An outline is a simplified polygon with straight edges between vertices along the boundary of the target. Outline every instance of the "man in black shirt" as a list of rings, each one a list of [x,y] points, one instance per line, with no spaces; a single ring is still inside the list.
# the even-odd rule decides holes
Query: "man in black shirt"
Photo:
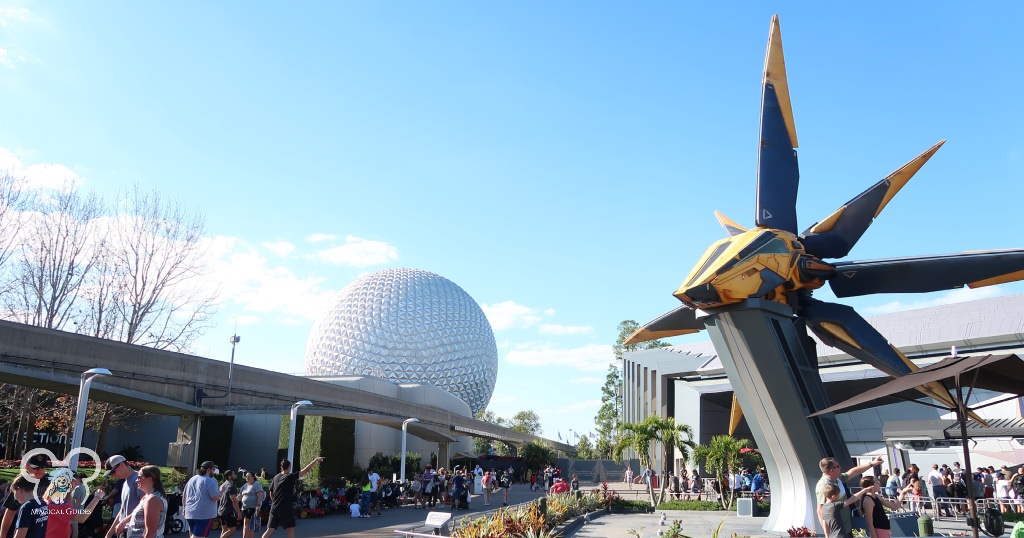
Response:
[[[318,457],[308,464],[297,473],[291,473],[291,463],[287,460],[282,460],[280,464],[280,471],[271,481],[270,489],[271,507],[267,530],[263,533],[262,538],[268,538],[273,534],[277,527],[285,528],[288,538],[294,538],[295,519],[294,514],[295,487],[297,480],[311,470],[314,465],[323,461],[324,457]]]
[[[237,487],[234,484],[236,477],[235,471],[229,469],[223,473],[224,481],[228,485],[219,501],[218,514],[221,524],[221,531],[220,538],[229,538],[237,529],[241,514]]]

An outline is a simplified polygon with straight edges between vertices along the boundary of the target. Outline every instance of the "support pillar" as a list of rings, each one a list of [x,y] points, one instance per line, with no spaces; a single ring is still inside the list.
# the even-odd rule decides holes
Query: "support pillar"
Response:
[[[168,446],[168,465],[190,476],[198,466],[198,451],[201,423],[201,415],[195,414],[189,414],[180,416],[176,440]]]
[[[450,442],[446,441],[439,441],[438,444],[437,458],[438,462],[438,468],[442,467],[447,470],[451,470],[450,449]]]
[[[814,487],[821,474],[819,462],[822,457],[834,456],[845,468],[853,463],[833,413],[806,419],[809,414],[831,405],[818,371],[815,343],[808,335],[802,319],[793,317],[792,309],[779,303],[752,298],[739,304],[708,311],[709,315],[704,321],[762,456],[770,477],[772,509],[763,530],[784,535],[789,527],[819,528]]]

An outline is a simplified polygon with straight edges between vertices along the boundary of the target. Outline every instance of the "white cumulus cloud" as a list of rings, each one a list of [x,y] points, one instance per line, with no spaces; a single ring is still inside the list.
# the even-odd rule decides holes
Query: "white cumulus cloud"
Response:
[[[238,238],[218,236],[209,240],[211,244],[209,251],[220,254],[212,263],[213,269],[212,278],[219,283],[223,300],[241,306],[247,315],[268,314],[294,320],[298,318],[308,322],[318,319],[331,305],[337,292],[321,289],[325,279],[298,275],[287,267],[271,264],[266,257]]]
[[[384,264],[398,259],[398,249],[384,242],[365,239],[353,236],[346,236],[344,244],[329,248],[313,253],[310,257],[315,260],[336,265],[343,265],[355,267],[363,267]]]
[[[333,234],[315,233],[308,236],[305,241],[313,243],[328,241],[334,241],[336,237]]]
[[[861,314],[866,315],[876,315],[937,306],[996,297],[1005,294],[996,286],[989,286],[980,288],[961,288],[947,292],[938,297],[915,301],[905,302],[897,300],[888,302],[877,306],[864,308]]]
[[[539,322],[541,317],[536,314],[535,310],[527,306],[518,304],[514,301],[504,301],[493,305],[481,304],[481,307],[487,317],[490,324],[495,331],[505,330],[515,328],[527,328],[532,326]]]
[[[27,166],[15,153],[6,148],[0,148],[0,171],[20,180],[18,188],[23,190],[38,189],[64,190],[79,185],[82,181],[79,175],[63,164],[41,163]]]
[[[263,246],[278,256],[285,257],[294,251],[295,247],[292,243],[285,241],[277,241],[275,242],[264,242]]]

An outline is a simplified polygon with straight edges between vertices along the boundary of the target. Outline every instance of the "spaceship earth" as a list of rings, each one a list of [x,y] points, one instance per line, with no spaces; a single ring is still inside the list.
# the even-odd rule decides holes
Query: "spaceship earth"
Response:
[[[415,269],[401,268],[383,270],[360,277],[342,290],[335,305],[312,329],[306,346],[305,361],[306,374],[311,376],[370,375],[404,383],[421,383],[437,386],[465,401],[474,413],[486,408],[495,387],[498,363],[496,344],[492,329],[483,311],[470,295],[452,281],[431,272]]]

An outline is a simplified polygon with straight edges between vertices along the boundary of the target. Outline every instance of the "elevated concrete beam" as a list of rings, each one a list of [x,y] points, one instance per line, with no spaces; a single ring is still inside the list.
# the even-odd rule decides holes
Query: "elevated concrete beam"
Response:
[[[314,401],[314,409],[303,410],[303,414],[318,414],[349,418],[400,428],[402,421],[410,417],[420,418],[420,423],[409,431],[427,440],[449,441],[460,435],[473,435],[502,441],[518,446],[537,440],[569,454],[575,453],[575,447],[488,423],[433,407],[340,385],[236,364],[233,368],[232,393],[223,398],[213,398],[227,393],[229,366],[227,362],[9,322],[0,321],[0,371],[1,381],[72,394],[77,393],[81,372],[96,367],[108,368],[114,375],[97,378],[89,394],[95,400],[106,401],[158,414],[176,415],[189,414],[226,415],[267,412],[287,415],[292,403],[302,400]],[[197,400],[197,394],[207,396]]]

